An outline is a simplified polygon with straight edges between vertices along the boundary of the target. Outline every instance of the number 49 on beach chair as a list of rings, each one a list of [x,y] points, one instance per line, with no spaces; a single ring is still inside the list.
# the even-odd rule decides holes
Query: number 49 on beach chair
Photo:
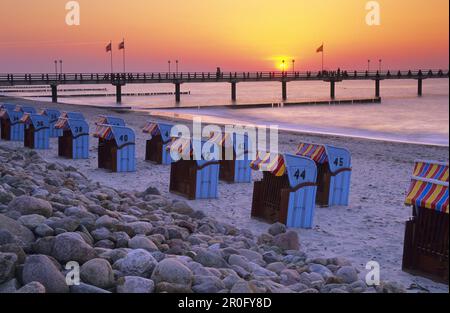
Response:
[[[85,120],[81,119],[75,119],[63,118],[61,117],[55,124],[55,128],[62,131],[62,135],[58,139],[58,156],[73,159],[87,159],[89,156],[89,125]]]
[[[306,143],[301,143],[296,153],[297,155],[309,158],[315,162],[318,170],[317,181],[318,186],[316,204],[323,207],[334,206],[347,206],[349,203],[349,198],[351,175],[351,153],[346,149],[340,148],[328,145],[321,145]]]
[[[449,280],[449,164],[431,161],[416,161],[412,179],[406,199],[406,204],[413,207],[412,217],[406,224],[403,261],[403,270],[413,274],[427,277],[436,281],[448,284]]]
[[[101,168],[110,170],[113,172],[132,172],[136,171],[135,146],[135,134],[133,130],[127,127],[123,127],[110,125],[97,125],[97,128],[93,136],[99,138],[98,153],[98,167]]]
[[[259,218],[271,223],[279,222],[284,224],[289,227],[298,228],[312,228],[315,208],[317,170],[316,165],[311,159],[289,154],[280,155],[276,154],[263,154],[259,153],[257,159],[251,163],[251,168],[255,170],[263,171],[263,180],[255,182],[254,188],[252,208],[252,217]]]
[[[157,164],[169,165],[173,162],[169,151],[166,149],[168,144],[170,144],[172,140],[171,135],[171,130],[175,126],[171,124],[161,123],[148,122],[144,128],[143,132],[150,135],[150,139],[146,141],[146,153],[145,160],[153,162]]]
[[[50,148],[49,124],[48,117],[43,115],[35,114],[25,113],[22,118],[20,122],[24,124],[24,147],[41,150],[48,149]]]

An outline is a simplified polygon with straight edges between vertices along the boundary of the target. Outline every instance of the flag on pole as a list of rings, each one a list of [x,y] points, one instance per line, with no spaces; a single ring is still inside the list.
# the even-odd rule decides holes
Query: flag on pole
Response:
[[[123,41],[119,44],[118,49],[121,50],[125,49],[125,42]]]
[[[316,53],[319,53],[324,51],[324,45],[322,44],[316,51]]]
[[[112,43],[109,43],[106,47],[106,52],[108,52],[112,51]]]

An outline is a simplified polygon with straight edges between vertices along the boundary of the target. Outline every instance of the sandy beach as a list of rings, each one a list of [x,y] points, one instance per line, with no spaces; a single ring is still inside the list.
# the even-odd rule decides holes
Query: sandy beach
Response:
[[[449,157],[448,147],[428,146],[361,139],[287,132],[280,132],[279,137],[280,151],[293,153],[300,142],[305,141],[340,146],[349,149],[352,153],[353,169],[349,207],[316,208],[314,228],[310,230],[298,230],[302,249],[310,255],[316,257],[326,257],[341,256],[347,258],[361,269],[360,277],[365,277],[365,264],[370,261],[378,261],[381,267],[381,279],[401,282],[407,288],[414,284],[432,292],[448,292],[448,286],[436,283],[420,277],[415,277],[401,271],[405,223],[411,215],[411,208],[405,206],[404,202],[415,159],[424,159],[448,161]],[[37,108],[56,108],[62,111],[75,111],[82,112],[90,124],[92,133],[96,117],[100,114],[118,115],[126,121],[127,125],[136,131],[137,169],[136,173],[111,173],[97,169],[97,139],[90,137],[90,160],[73,161],[57,158],[57,139],[51,139],[51,150],[39,152],[42,157],[51,162],[59,162],[74,166],[90,179],[120,190],[142,191],[151,186],[156,187],[163,195],[174,198],[179,197],[169,193],[169,183],[170,167],[156,165],[144,161],[146,134],[142,134],[142,128],[148,120],[155,119],[146,112],[113,112],[115,110],[65,104],[57,104],[10,98],[0,98],[0,101],[31,105]],[[269,225],[265,223],[251,219],[250,214],[253,189],[253,184],[228,184],[221,182],[219,186],[220,198],[215,200],[189,201],[191,206],[219,220],[251,231],[255,234],[266,232]],[[22,144],[0,141],[0,145],[9,146]],[[260,173],[254,173],[254,180],[260,179]]]

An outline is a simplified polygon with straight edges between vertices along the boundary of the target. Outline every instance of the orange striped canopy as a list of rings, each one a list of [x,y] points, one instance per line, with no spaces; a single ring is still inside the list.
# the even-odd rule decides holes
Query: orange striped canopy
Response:
[[[152,136],[156,136],[160,134],[159,128],[157,123],[156,123],[148,122],[143,129],[144,134],[145,133],[148,133],[152,135]]]
[[[110,140],[113,136],[113,132],[111,127],[108,125],[97,125],[96,131],[94,132],[93,136],[98,138],[106,140]]]
[[[417,161],[415,165],[413,176],[405,203],[409,205],[435,210],[440,212],[449,213],[449,168],[448,164],[426,161]]]
[[[319,164],[323,164],[328,162],[328,157],[326,151],[325,146],[307,143],[301,143],[298,148],[296,155],[301,156],[303,156],[311,159],[314,161]]]
[[[177,145],[178,149],[177,150],[179,154],[188,154],[192,156],[193,152],[193,148],[191,144],[191,139],[189,138],[174,138],[176,137],[172,138],[171,142],[167,144],[166,148],[167,149],[165,150],[170,152],[175,145]]]
[[[61,118],[56,122],[54,127],[57,129],[68,129],[69,127],[68,119],[64,118]]]
[[[262,171],[269,172],[278,177],[280,177],[284,175],[286,171],[286,167],[283,155],[277,154],[273,154],[265,152],[258,152],[257,156],[255,160],[251,162],[250,166],[253,170],[258,171]]]

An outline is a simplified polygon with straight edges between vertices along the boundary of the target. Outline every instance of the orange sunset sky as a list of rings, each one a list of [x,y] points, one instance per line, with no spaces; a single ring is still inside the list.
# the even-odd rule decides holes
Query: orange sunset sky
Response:
[[[225,71],[244,70],[276,70],[283,58],[290,65],[290,60],[295,58],[297,70],[316,70],[321,68],[321,58],[316,49],[325,42],[325,68],[366,69],[368,58],[378,65],[379,58],[383,59],[383,68],[397,69],[420,68],[447,68],[449,56],[449,0],[379,0],[381,7],[381,25],[369,27],[365,22],[367,0],[127,0],[78,0],[81,7],[81,26],[67,26],[65,22],[67,0],[0,0],[0,72],[50,72],[54,70],[53,59],[63,59],[65,72],[109,71],[110,60],[104,46],[112,39],[114,47],[114,64],[118,70],[122,68],[122,57],[116,46],[125,36],[127,52],[127,71],[167,71],[167,60],[180,60],[180,71],[214,71],[218,65]]]

